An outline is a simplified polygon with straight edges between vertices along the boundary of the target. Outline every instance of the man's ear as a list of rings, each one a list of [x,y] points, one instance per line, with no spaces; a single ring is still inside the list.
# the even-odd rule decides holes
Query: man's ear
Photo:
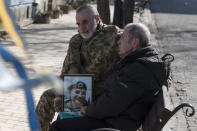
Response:
[[[100,16],[98,15],[95,16],[96,19],[96,23],[99,24],[100,20]]]
[[[138,39],[137,37],[133,39],[133,44],[132,42],[133,49],[135,49],[139,48],[139,44],[140,42],[139,37]]]

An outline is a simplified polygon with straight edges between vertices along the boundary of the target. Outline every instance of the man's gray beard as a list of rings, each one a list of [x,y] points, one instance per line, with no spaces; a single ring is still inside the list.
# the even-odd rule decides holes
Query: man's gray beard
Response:
[[[93,35],[96,30],[96,26],[88,35],[87,37],[87,35],[83,35],[83,33],[80,33],[80,35],[81,35],[83,39],[88,39],[93,36]]]

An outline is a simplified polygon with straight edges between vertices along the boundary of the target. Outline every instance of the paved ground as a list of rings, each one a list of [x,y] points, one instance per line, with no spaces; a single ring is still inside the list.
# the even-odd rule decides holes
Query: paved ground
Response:
[[[151,0],[151,9],[153,18],[155,22],[157,33],[156,35],[158,42],[164,50],[164,52],[170,52],[175,56],[175,60],[172,65],[173,79],[173,88],[176,90],[173,96],[174,97],[178,98],[181,102],[185,102],[190,103],[197,109],[197,102],[196,104],[197,96],[197,90],[196,86],[197,82],[197,65],[196,67],[197,61],[196,62],[197,52],[197,42],[196,44],[197,38],[197,28],[196,24],[197,18],[197,10],[196,6],[197,2],[196,0],[164,0],[166,1],[160,0]],[[197,131],[197,114],[191,118],[186,117],[187,123],[187,131]],[[183,124],[182,120],[178,119],[177,123],[180,128]],[[175,105],[179,104],[179,102],[175,101],[174,102]],[[178,128],[174,130],[179,130]]]
[[[22,31],[26,40],[29,45],[29,50],[30,58],[25,58],[23,52],[19,49],[11,42],[9,38],[7,38],[7,41],[3,42],[4,46],[14,54],[20,58],[24,64],[27,70],[29,77],[32,78],[36,75],[35,69],[38,67],[43,69],[50,70],[55,74],[59,76],[60,72],[64,58],[66,54],[69,39],[77,32],[77,27],[75,23],[74,11],[66,15],[64,15],[58,19],[52,19],[51,24],[34,24],[24,27]],[[29,127],[27,117],[26,104],[24,98],[24,94],[22,90],[17,90],[13,92],[4,92],[0,91],[0,131],[28,131]],[[51,87],[43,86],[38,88],[33,91],[35,102],[36,104],[40,96],[43,91]]]
[[[29,77],[32,78],[37,75],[35,69],[40,66],[43,69],[47,69],[51,70],[54,74],[59,75],[64,58],[66,54],[69,39],[77,32],[77,27],[75,23],[74,11],[66,15],[64,15],[58,19],[52,19],[51,24],[33,24],[23,28],[22,31],[24,35],[26,40],[29,44],[29,49],[28,51],[31,57],[27,58],[24,57],[24,53],[19,49],[15,47],[9,38],[3,43],[7,49],[20,58],[24,64],[27,70]],[[30,131],[28,123],[27,116],[26,106],[24,98],[24,94],[22,90],[17,90],[13,92],[4,92],[0,91],[0,131]],[[141,21],[148,25],[150,28],[153,36],[151,40],[154,46],[158,48],[161,53],[162,51],[161,46],[157,44],[155,37],[156,31],[155,26],[150,13],[150,10],[146,9],[144,14],[140,18],[139,14],[135,16],[135,21]],[[173,129],[177,126],[180,126],[179,130],[175,131],[186,131],[185,125],[186,122],[181,113],[171,121],[168,125],[165,130],[166,131]],[[33,90],[35,104],[37,103],[40,96],[43,91],[51,87],[43,86],[40,87]],[[181,126],[176,124],[177,118],[183,121],[182,122]],[[172,100],[178,100],[175,96]],[[111,11],[113,11],[113,6],[111,6]]]

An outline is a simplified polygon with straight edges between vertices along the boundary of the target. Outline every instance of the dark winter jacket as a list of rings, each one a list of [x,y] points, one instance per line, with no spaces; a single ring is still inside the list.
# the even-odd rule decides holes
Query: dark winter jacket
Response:
[[[148,112],[150,108],[157,98],[156,95],[161,88],[165,78],[165,70],[162,62],[152,48],[147,47],[145,48],[139,49],[131,53],[127,56],[115,66],[111,74],[106,81],[104,90],[98,95],[96,99],[92,104],[88,106],[86,114],[87,116],[99,119],[103,119],[111,126],[117,129],[121,129],[121,131],[136,131],[136,130],[142,122],[145,116]]]

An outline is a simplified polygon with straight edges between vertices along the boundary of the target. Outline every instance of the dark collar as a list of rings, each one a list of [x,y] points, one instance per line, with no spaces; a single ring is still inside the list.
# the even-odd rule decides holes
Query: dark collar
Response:
[[[121,67],[127,63],[130,62],[137,61],[135,60],[143,57],[147,57],[155,55],[157,55],[157,54],[152,47],[148,46],[149,47],[141,48],[140,48],[130,53],[118,63],[118,67]]]

